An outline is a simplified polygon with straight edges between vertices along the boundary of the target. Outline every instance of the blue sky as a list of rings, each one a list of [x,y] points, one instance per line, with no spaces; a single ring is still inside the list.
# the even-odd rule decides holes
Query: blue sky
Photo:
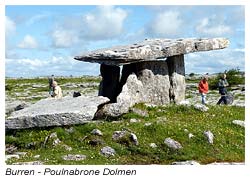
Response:
[[[6,76],[11,77],[47,76],[52,74],[69,76],[94,75],[99,75],[99,64],[80,62],[73,59],[74,56],[82,54],[83,52],[117,45],[133,43],[140,41],[146,38],[187,38],[191,37],[204,38],[224,37],[229,39],[231,43],[229,48],[222,50],[198,53],[194,53],[185,55],[185,63],[186,73],[212,73],[221,72],[227,69],[236,68],[245,69],[245,27],[244,6],[139,6],[72,6],[43,6],[6,6],[5,28],[6,32],[6,58],[5,62]]]

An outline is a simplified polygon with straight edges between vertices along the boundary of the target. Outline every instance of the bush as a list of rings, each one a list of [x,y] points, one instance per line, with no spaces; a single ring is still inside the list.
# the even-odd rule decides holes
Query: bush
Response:
[[[241,73],[238,68],[234,68],[236,69],[231,69],[227,71],[225,71],[225,72],[227,76],[227,80],[229,84],[229,87],[240,84],[244,84],[245,83],[245,79],[241,74]],[[219,73],[215,78],[211,78],[209,81],[209,85],[210,89],[215,90],[213,89],[218,89],[218,83],[220,78],[223,73]]]

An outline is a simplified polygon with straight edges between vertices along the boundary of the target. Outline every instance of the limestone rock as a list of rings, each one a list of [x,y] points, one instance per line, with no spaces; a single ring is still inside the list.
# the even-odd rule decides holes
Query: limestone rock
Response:
[[[69,97],[65,97],[60,99],[55,99],[51,98],[45,99],[39,101],[35,104],[29,107],[19,111],[13,112],[10,117],[6,119],[5,124],[6,129],[19,129],[37,127],[60,126],[66,125],[81,124],[85,123],[93,119],[99,105],[103,104],[109,101],[109,99],[105,97],[100,96],[96,97],[88,97],[80,96],[76,98]]]
[[[213,134],[211,131],[205,131],[204,134],[205,135],[207,139],[210,144],[213,144],[214,135]]]
[[[158,146],[154,143],[150,143],[150,145],[148,145],[152,148],[157,148]]]
[[[201,164],[195,161],[182,161],[180,162],[173,162],[172,165],[199,165]]]
[[[20,110],[28,107],[29,105],[30,104],[23,101],[15,101],[9,102],[11,101],[6,101],[5,106],[5,113],[8,114],[12,112]]]
[[[44,163],[40,161],[32,161],[30,162],[20,162],[14,163],[11,165],[43,165]]]
[[[6,160],[14,158],[19,159],[20,157],[20,156],[16,154],[13,154],[9,155],[5,155],[5,161],[8,161]]]
[[[106,157],[115,156],[116,153],[114,149],[108,146],[106,146],[101,149],[101,154],[102,154]]]
[[[68,161],[81,161],[86,159],[86,155],[79,154],[73,155],[74,154],[69,154],[61,157],[63,158],[61,159]]]
[[[177,150],[182,148],[182,145],[178,142],[170,138],[166,138],[164,141],[164,142],[169,148],[173,150]]]
[[[91,134],[101,136],[104,134],[98,129],[93,129],[91,132]]]
[[[102,64],[113,65],[117,66],[127,64],[134,62],[157,60],[161,60],[167,57],[184,54],[195,52],[213,50],[226,48],[229,44],[229,40],[224,38],[202,39],[194,39],[147,39],[142,42],[130,45],[122,46],[117,46],[112,48],[102,49],[83,54],[84,55],[74,57],[74,59],[81,61],[94,62]]]
[[[195,103],[194,108],[203,112],[205,112],[209,110],[210,109],[206,106],[202,104],[196,104]]]
[[[233,120],[232,123],[236,125],[238,125],[242,127],[245,127],[245,121],[239,120]]]

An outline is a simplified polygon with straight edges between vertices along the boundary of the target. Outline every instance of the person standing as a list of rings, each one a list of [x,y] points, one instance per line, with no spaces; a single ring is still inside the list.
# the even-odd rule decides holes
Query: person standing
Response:
[[[225,87],[229,86],[228,82],[226,78],[226,74],[225,73],[220,77],[218,85],[219,89],[219,92],[221,96],[218,102],[217,101],[217,105],[219,105],[223,102],[226,106],[227,102],[226,96],[227,94],[227,88]]]
[[[62,92],[61,88],[57,83],[56,81],[53,81],[52,85],[54,90],[53,92],[53,96],[51,97],[57,98],[55,99],[62,98]]]
[[[51,97],[53,97],[54,87],[53,89],[54,75],[50,75],[52,76],[48,78],[49,82],[49,93]]]
[[[206,96],[208,92],[209,88],[208,81],[208,77],[206,74],[205,77],[204,75],[199,83],[198,89],[200,94],[201,94],[201,100],[202,104],[204,104],[205,106],[206,102]]]

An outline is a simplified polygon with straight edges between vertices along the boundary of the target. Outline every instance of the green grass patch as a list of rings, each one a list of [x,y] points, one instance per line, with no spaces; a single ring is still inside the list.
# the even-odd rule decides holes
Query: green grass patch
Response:
[[[69,127],[58,127],[43,129],[30,129],[6,132],[6,144],[12,144],[18,147],[18,151],[23,151],[28,153],[19,159],[12,159],[7,161],[7,165],[16,162],[38,160],[42,161],[46,164],[139,164],[170,164],[175,161],[195,160],[203,164],[214,162],[243,162],[245,155],[245,135],[244,128],[231,124],[234,119],[244,120],[245,109],[241,107],[229,106],[209,106],[210,109],[206,112],[200,112],[192,107],[180,106],[152,107],[147,107],[143,104],[139,104],[134,107],[147,111],[149,115],[147,118],[131,112],[120,117],[114,122],[108,119],[103,122],[98,120],[94,123],[90,123],[82,125],[77,125]],[[120,131],[125,130],[135,133],[139,142],[138,146],[128,143],[124,143],[113,141],[112,136],[114,131]],[[60,145],[55,146],[49,140],[44,147],[45,138],[56,131],[58,137],[62,143],[72,147],[72,151],[68,151]],[[164,143],[164,139],[169,137],[174,139],[182,144],[183,148],[177,151],[170,150]],[[86,160],[80,161],[63,161],[62,156],[69,154],[83,154],[87,156]],[[116,153],[114,157],[107,158],[100,154],[100,149],[105,146],[109,146],[115,149]],[[202,133],[209,130],[214,134],[214,144],[209,144]],[[103,132],[103,136],[91,135],[91,131],[96,128]],[[105,143],[94,146],[89,142],[94,139],[99,139]],[[129,122],[132,117],[140,120],[140,122],[133,123]],[[155,143],[158,148],[150,148],[149,143]],[[195,136],[189,140],[188,133],[191,133]],[[33,156],[40,155],[38,159]],[[73,131],[67,131],[71,127]],[[147,123],[151,123],[151,125],[144,125]]]

